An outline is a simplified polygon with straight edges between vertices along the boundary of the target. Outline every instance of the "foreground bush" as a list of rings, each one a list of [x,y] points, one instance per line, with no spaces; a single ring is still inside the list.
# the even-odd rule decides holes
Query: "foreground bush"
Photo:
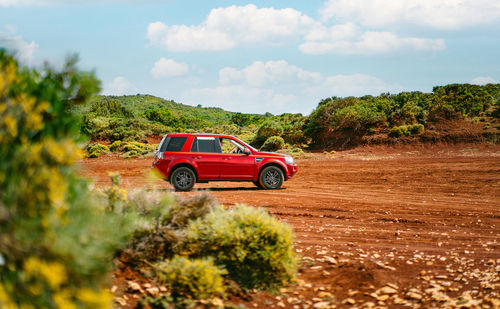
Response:
[[[216,264],[221,265],[227,270],[231,278],[240,284],[244,288],[271,288],[283,285],[294,278],[297,268],[297,260],[293,249],[293,239],[292,232],[289,226],[280,222],[261,209],[241,205],[230,211],[219,208],[189,224],[186,230],[187,240],[193,256],[202,257],[212,256]]]
[[[261,149],[265,151],[275,151],[281,149],[285,146],[285,143],[283,138],[279,136],[271,136],[273,137],[269,137],[264,143]]]
[[[223,295],[225,290],[222,276],[225,272],[214,265],[213,261],[209,259],[193,259],[191,260],[186,257],[177,256],[172,259],[156,264],[155,269],[159,282],[164,283],[172,290],[172,295],[174,298],[181,297],[187,297],[197,299],[201,299],[210,298]]]
[[[215,200],[210,195],[206,194],[199,195],[188,199],[180,200],[176,200],[170,195],[163,194],[159,192],[147,192],[143,190],[135,190],[127,193],[127,201],[122,201],[119,205],[115,206],[115,211],[122,214],[132,214],[136,217],[135,224],[135,231],[132,240],[122,254],[122,259],[127,261],[128,264],[134,267],[139,266],[145,261],[152,263],[173,257],[174,253],[183,254],[183,245],[186,239],[184,230],[190,221],[203,217],[215,208]]]
[[[75,59],[70,59],[60,73],[47,66],[39,72],[31,69],[19,67],[16,61],[0,49],[0,304],[0,308],[110,308],[112,298],[105,286],[106,275],[111,265],[111,260],[117,248],[125,244],[129,230],[126,218],[105,211],[98,200],[88,192],[88,184],[75,176],[73,165],[82,154],[75,142],[79,132],[78,121],[68,112],[71,106],[82,103],[99,90],[99,83],[92,74],[78,71],[75,67]]]

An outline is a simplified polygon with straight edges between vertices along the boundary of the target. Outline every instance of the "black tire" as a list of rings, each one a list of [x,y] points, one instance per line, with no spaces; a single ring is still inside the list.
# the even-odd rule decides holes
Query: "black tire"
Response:
[[[265,189],[277,189],[281,187],[284,181],[284,177],[283,173],[280,168],[273,166],[269,166],[265,168],[264,168],[260,174],[259,178],[259,182],[262,188]]]
[[[190,168],[186,167],[180,167],[176,169],[175,169],[171,177],[171,182],[174,186],[177,191],[190,191],[193,187],[196,182],[196,176],[195,174]]]
[[[262,187],[259,181],[252,181],[253,184],[259,188],[263,188]]]

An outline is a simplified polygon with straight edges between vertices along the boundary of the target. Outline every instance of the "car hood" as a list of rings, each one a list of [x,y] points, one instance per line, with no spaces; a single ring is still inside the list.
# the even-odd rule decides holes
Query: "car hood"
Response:
[[[288,155],[280,153],[272,152],[259,152],[254,155],[256,156],[265,156],[270,157],[283,158],[288,156]]]

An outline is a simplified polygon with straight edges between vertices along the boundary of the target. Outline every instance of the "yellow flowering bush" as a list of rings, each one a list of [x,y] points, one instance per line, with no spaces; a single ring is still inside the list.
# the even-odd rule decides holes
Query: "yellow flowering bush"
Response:
[[[110,308],[112,299],[104,284],[114,251],[125,243],[130,232],[126,219],[111,212],[106,212],[100,200],[88,191],[88,183],[76,177],[73,165],[77,159],[82,157],[82,152],[76,143],[79,138],[79,124],[69,110],[73,105],[82,103],[99,90],[99,83],[92,73],[80,72],[75,68],[76,58],[71,58],[59,73],[47,65],[39,71],[20,66],[15,59],[0,48],[0,304],[0,308]]]
[[[209,298],[223,295],[225,289],[222,276],[226,271],[220,269],[209,259],[191,259],[181,256],[177,256],[172,259],[157,263],[155,267],[157,277],[159,282],[166,283],[172,291],[172,297],[186,297],[198,299]]]

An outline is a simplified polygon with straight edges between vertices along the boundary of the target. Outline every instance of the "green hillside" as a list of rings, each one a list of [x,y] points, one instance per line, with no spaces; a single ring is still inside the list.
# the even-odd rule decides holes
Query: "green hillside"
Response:
[[[195,132],[222,133],[236,136],[257,147],[265,146],[268,150],[288,149],[291,153],[304,147],[323,148],[344,148],[369,143],[383,143],[387,144],[419,142],[480,142],[486,140],[497,142],[500,128],[500,84],[490,84],[483,86],[464,84],[452,84],[444,86],[436,86],[431,93],[414,92],[388,93],[377,96],[348,97],[344,98],[333,97],[322,100],[314,111],[308,116],[287,113],[275,116],[268,113],[264,115],[235,113],[218,108],[186,105],[148,95],[120,96],[95,96],[86,105],[74,107],[73,111],[81,118],[81,132],[93,141],[130,141],[147,142],[148,138],[161,136],[173,132]]]
[[[105,140],[113,142],[117,140],[134,141],[146,141],[148,136],[162,135],[169,132],[204,132],[225,133],[243,136],[249,135],[256,130],[256,126],[263,122],[270,115],[244,114],[226,111],[220,108],[211,107],[191,106],[148,95],[118,96],[103,96],[99,95],[92,98],[90,102],[82,106],[77,106],[73,108],[74,113],[79,116],[82,124],[82,133],[92,140]]]

